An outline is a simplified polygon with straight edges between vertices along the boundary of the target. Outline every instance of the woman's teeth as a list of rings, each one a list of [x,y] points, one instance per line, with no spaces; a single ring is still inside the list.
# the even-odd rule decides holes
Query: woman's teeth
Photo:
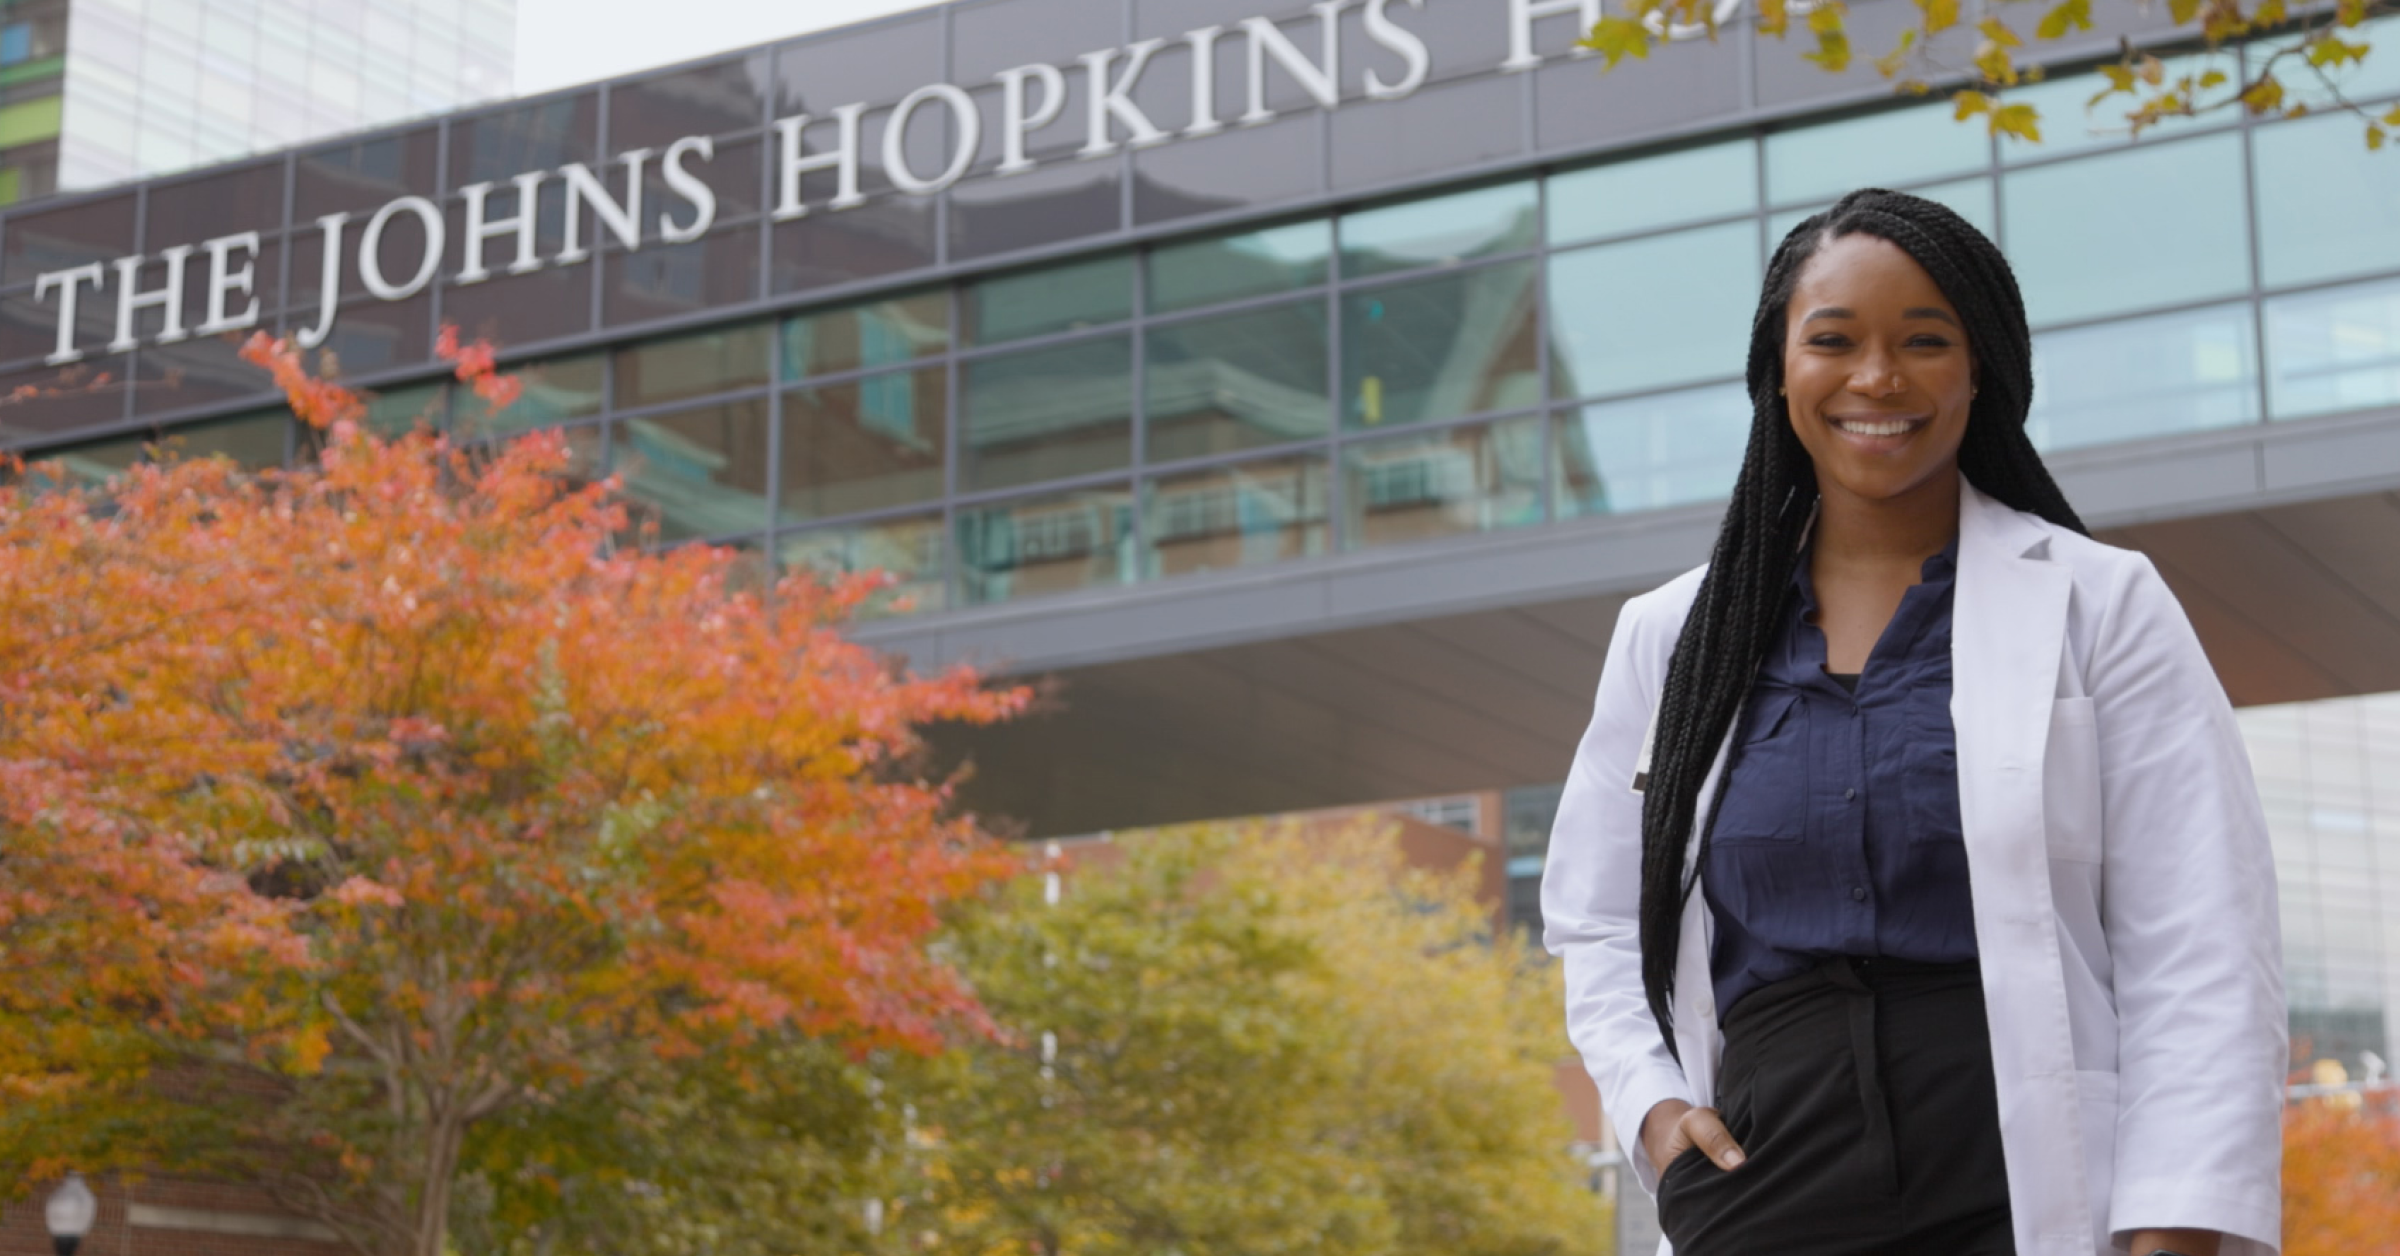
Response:
[[[1867,436],[1890,436],[1903,434],[1917,425],[1918,420],[1908,419],[1874,421],[1836,418],[1831,421],[1838,428],[1846,432]]]

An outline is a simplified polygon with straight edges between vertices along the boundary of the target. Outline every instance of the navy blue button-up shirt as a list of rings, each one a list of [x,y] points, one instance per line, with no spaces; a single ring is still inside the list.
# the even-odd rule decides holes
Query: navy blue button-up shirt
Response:
[[[1853,693],[1825,672],[1826,648],[1805,557],[1799,565],[1784,630],[1763,661],[1737,736],[1703,872],[1703,891],[1716,917],[1711,976],[1720,1017],[1751,990],[1800,973],[1828,955],[1879,956],[1926,962],[1961,962],[1977,957],[1957,789],[1956,740],[1951,718],[1951,633],[1956,541],[1928,561],[1875,645]]]

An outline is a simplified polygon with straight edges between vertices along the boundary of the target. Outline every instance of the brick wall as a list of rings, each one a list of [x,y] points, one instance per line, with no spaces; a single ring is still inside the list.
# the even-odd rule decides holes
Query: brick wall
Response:
[[[89,1182],[99,1200],[99,1217],[77,1256],[341,1256],[351,1250],[337,1241],[297,1236],[307,1224],[282,1212],[261,1191],[241,1186],[147,1178],[137,1181],[113,1178]],[[0,1207],[0,1256],[50,1256],[53,1249],[43,1221],[43,1203],[56,1183],[42,1183],[18,1200]]]

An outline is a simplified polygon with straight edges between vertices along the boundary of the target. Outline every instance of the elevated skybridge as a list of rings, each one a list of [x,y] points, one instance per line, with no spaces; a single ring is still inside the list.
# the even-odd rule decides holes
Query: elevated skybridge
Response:
[[[943,754],[973,759],[966,804],[1042,836],[1559,780],[1584,722],[1615,615],[1624,601],[1704,559],[1721,507],[1707,504],[1361,552],[865,625],[858,635],[925,668],[963,660],[1045,687],[1042,709],[1005,727],[945,736]],[[2400,408],[2066,452],[2050,458],[2071,500],[2105,540],[2148,552],[2184,603],[2234,703],[2249,706],[2400,689]]]

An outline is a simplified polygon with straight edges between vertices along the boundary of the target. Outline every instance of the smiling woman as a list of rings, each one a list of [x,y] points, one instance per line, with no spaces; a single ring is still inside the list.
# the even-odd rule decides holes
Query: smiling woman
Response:
[[[2027,438],[2033,378],[2025,304],[1996,246],[1950,208],[1915,196],[1866,189],[1799,223],[1774,252],[1751,331],[1749,447],[1709,565],[1625,606],[1555,826],[1543,886],[1547,945],[1566,960],[1569,1026],[1610,1110],[1639,1132],[1627,1149],[1680,1256],[1748,1252],[2272,1253],[2278,1238],[2278,1090],[2285,1054],[2272,869],[2262,816],[2230,710],[2180,609],[2145,559],[2091,541]]]

